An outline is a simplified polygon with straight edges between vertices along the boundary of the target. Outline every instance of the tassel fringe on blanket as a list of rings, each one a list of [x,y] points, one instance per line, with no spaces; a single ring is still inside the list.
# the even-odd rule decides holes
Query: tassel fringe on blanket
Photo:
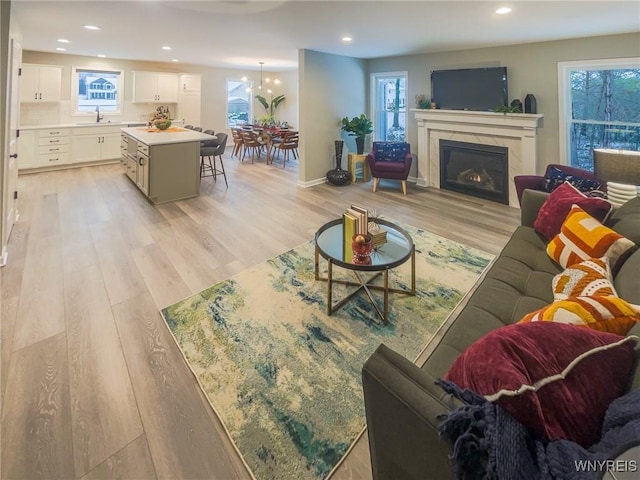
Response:
[[[465,405],[442,417],[439,429],[440,437],[452,444],[451,459],[457,478],[461,480],[510,480],[515,479],[538,480],[586,480],[599,478],[605,468],[605,460],[612,459],[626,446],[640,443],[640,390],[631,392],[616,399],[609,407],[605,416],[600,442],[586,449],[575,443],[567,440],[546,441],[535,437],[528,429],[513,418],[497,404],[489,402],[475,392],[460,388],[452,382],[440,379],[436,382],[443,390],[460,400]],[[585,465],[601,466],[586,472]]]

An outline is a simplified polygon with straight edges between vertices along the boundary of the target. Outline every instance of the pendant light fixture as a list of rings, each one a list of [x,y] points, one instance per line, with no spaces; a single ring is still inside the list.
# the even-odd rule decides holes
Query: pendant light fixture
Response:
[[[263,68],[264,62],[259,62],[260,66],[260,84],[258,88],[262,91],[263,81]]]

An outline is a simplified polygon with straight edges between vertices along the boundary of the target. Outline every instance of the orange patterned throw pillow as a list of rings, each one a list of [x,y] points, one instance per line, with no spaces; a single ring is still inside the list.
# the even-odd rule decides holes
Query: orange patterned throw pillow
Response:
[[[519,323],[538,322],[546,321],[587,327],[591,329],[622,335],[626,335],[631,328],[640,320],[640,306],[632,305],[619,297],[611,295],[612,296],[589,296],[574,297],[552,303],[548,306],[526,315]]]
[[[593,258],[573,265],[554,277],[552,283],[554,298],[556,301],[578,296],[599,296],[618,295],[614,287],[608,259],[607,256],[599,259]]]
[[[547,244],[547,252],[550,257],[563,267],[566,268],[587,259],[607,257],[614,273],[618,271],[625,259],[637,248],[635,243],[607,227],[587,213],[577,205],[573,205],[562,226],[560,232]]]

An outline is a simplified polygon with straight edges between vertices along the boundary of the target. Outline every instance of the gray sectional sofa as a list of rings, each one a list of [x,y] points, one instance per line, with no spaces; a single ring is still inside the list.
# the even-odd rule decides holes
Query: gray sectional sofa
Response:
[[[534,231],[533,226],[538,210],[549,194],[526,189],[523,196],[521,224],[467,299],[464,307],[453,321],[447,322],[448,328],[437,340],[437,344],[421,368],[382,344],[366,363],[362,372],[367,424],[373,475],[375,480],[444,479],[454,477],[448,456],[450,452],[449,445],[438,437],[439,415],[448,413],[462,404],[445,393],[435,383],[436,379],[444,377],[452,363],[467,347],[492,330],[518,321],[527,313],[545,306],[553,301],[551,285],[552,278],[563,270],[546,255],[546,240]],[[614,284],[619,296],[633,304],[640,305],[640,250],[636,250],[626,261],[614,279]],[[636,198],[616,210],[605,224],[640,246],[640,198]],[[640,390],[640,368],[636,365],[635,373],[629,389]],[[628,333],[640,336],[640,323]]]

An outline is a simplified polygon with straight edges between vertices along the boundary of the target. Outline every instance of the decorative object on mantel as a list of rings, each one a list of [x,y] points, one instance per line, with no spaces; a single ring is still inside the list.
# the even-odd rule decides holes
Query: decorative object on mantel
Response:
[[[436,108],[435,106],[435,102],[431,99],[427,97],[423,94],[417,94],[415,97],[415,102],[416,108],[425,109]]]
[[[515,104],[514,106],[513,101],[511,105],[501,105],[495,108],[494,112],[507,114],[508,113],[522,113],[520,106],[516,105]]]
[[[328,171],[326,175],[327,180],[330,184],[338,186],[343,186],[349,184],[351,180],[351,176],[348,170],[343,170],[341,167],[341,161],[344,143],[344,140],[335,140],[334,144],[335,146],[336,164],[336,168]]]
[[[526,113],[535,114],[537,113],[537,102],[535,96],[532,94],[527,94],[525,98],[524,106],[525,106],[524,112]]]
[[[518,99],[514,99],[511,103],[510,105],[515,108],[518,108],[521,113],[523,110],[523,106],[522,102]]]
[[[350,120],[345,116],[342,120],[342,130],[355,137],[357,150],[357,154],[363,154],[364,150],[364,142],[366,135],[373,133],[372,125],[372,121],[363,114],[359,116],[354,117]]]

